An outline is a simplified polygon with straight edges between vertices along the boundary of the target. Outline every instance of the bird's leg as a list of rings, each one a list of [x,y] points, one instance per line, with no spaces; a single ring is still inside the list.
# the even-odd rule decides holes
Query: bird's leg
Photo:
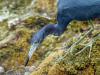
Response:
[[[89,47],[90,45],[89,57],[90,58],[91,57],[91,53],[93,45],[93,43],[95,43],[97,38],[100,36],[100,35],[95,37],[94,37],[92,41],[90,42]]]
[[[90,48],[89,55],[89,57],[90,59],[92,47],[94,43],[95,43],[98,38],[100,38],[100,34],[99,34],[97,35],[87,44],[86,45],[83,49],[75,54],[75,56],[76,56],[81,53],[88,48]],[[70,51],[70,48],[69,47],[68,51],[67,50],[65,55],[64,53],[64,57],[63,55],[62,57],[58,59],[56,63],[58,63],[62,61],[67,55],[67,53],[69,54],[69,52],[67,52]]]
[[[99,35],[95,37],[83,48],[83,49],[75,54],[76,55],[80,54],[81,53],[89,47],[90,48],[89,55],[89,59],[91,57],[91,53],[93,45],[96,41],[96,39],[100,38],[100,35]]]
[[[91,56],[91,54],[93,41],[92,39],[83,49],[75,54],[76,57],[78,55],[88,48],[90,49],[89,54],[89,59]]]
[[[79,55],[81,53],[89,47],[90,46],[87,46],[85,47],[80,51],[75,54],[75,56]]]
[[[88,21],[91,26],[91,29],[81,38],[76,42],[73,44],[72,45],[66,52],[66,54],[62,57],[57,60],[57,63],[61,61],[61,60],[67,56],[67,52],[68,54],[70,52],[72,55],[73,48],[78,44],[90,33],[94,30],[94,27],[91,20]],[[80,54],[82,52],[88,48],[90,46],[87,46],[82,49],[82,50],[75,54],[76,55]],[[91,50],[90,51],[91,53]],[[89,56],[90,56],[90,55],[89,54]]]
[[[91,56],[92,49],[93,43],[94,42],[91,42],[90,46],[89,44],[90,49],[89,54],[89,59]]]
[[[90,33],[94,30],[94,26],[93,25],[92,20],[89,20],[88,22],[90,26],[91,24],[91,29],[81,38],[71,46],[70,52],[72,53],[74,47],[78,44]]]

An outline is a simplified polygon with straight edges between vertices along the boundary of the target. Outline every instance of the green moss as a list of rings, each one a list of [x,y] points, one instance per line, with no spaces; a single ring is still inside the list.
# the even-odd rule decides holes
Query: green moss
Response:
[[[41,75],[45,74],[52,75],[67,75],[65,74],[72,75],[80,75],[80,72],[84,74],[81,75],[86,75],[86,73],[90,74],[89,73],[92,75],[94,73],[94,69],[93,67],[95,66],[97,75],[99,72],[99,61],[96,59],[100,58],[100,39],[97,39],[93,46],[91,54],[91,58],[90,59],[88,58],[89,52],[89,48],[88,48],[84,51],[78,55],[76,56],[74,56],[75,52],[76,53],[85,47],[85,46],[90,40],[87,40],[91,38],[90,37],[86,37],[80,44],[75,46],[74,48],[73,55],[71,55],[69,54],[58,64],[54,64],[59,57],[62,57],[62,54],[57,55],[57,54],[54,53],[60,50],[58,49],[62,50],[66,50],[67,51],[70,46],[80,38],[76,36],[80,34],[81,33],[82,35],[80,36],[83,36],[83,32],[82,34],[80,30],[82,28],[84,29],[84,27],[81,27],[83,25],[85,25],[85,23],[83,23],[80,25],[81,23],[79,22],[73,21],[70,26],[69,25],[67,31],[65,31],[63,35],[59,37],[52,37],[51,35],[46,38],[42,44],[34,54],[32,58],[29,63],[29,65],[32,65],[33,63],[37,66],[42,63],[44,63],[43,66],[46,62],[47,65],[40,69],[37,69],[37,71],[34,71],[33,75]],[[38,16],[34,17],[31,17],[23,21],[26,24],[22,27],[16,27],[16,30],[12,30],[17,33],[17,39],[16,43],[12,44],[10,44],[8,43],[7,47],[1,48],[0,51],[0,62],[7,68],[12,68],[13,66],[16,67],[16,62],[21,65],[23,65],[26,57],[28,53],[30,45],[30,42],[29,44],[32,35],[42,27],[49,23],[55,23],[55,20],[49,20],[46,18]],[[7,27],[7,23],[6,22],[4,23],[0,23],[1,24],[0,29],[1,27],[2,34],[5,34],[1,36],[0,35],[0,40],[4,39],[7,35],[8,37],[10,31],[9,31]],[[92,33],[93,37],[98,34],[99,34],[97,30],[96,30]],[[61,48],[65,42],[65,46],[67,46],[67,48],[63,49]],[[47,62],[52,59],[54,61]],[[53,56],[55,58],[50,58]],[[46,59],[46,60],[48,61],[42,61]],[[11,63],[7,62],[10,61],[11,61]],[[66,53],[63,54],[64,56]],[[85,45],[83,45],[84,43]],[[49,58],[47,59],[45,58]],[[86,25],[87,27],[87,24]],[[6,32],[3,32],[4,31]],[[68,33],[69,32],[71,33]],[[55,55],[52,55],[53,54]]]

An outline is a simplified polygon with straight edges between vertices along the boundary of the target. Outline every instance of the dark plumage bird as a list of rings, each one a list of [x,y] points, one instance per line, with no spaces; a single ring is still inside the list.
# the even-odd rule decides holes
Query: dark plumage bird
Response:
[[[25,63],[25,67],[26,66],[29,60],[30,58],[31,60],[32,55],[37,48],[44,39],[44,38],[50,34],[57,35],[55,36],[60,36],[65,30],[69,23],[70,22],[73,20],[77,20],[81,21],[92,20],[90,19],[100,18],[100,0],[58,0],[58,5],[57,20],[57,24],[49,24],[45,26],[34,35],[33,36],[31,42],[31,46],[27,59]],[[93,26],[91,22],[92,29],[91,27],[92,31],[93,30]],[[89,33],[88,31],[87,35]],[[84,38],[86,36],[85,34]],[[81,39],[80,40],[81,42]]]

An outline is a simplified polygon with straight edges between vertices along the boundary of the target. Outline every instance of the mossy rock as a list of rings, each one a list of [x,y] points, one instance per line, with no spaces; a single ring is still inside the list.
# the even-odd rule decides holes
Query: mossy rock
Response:
[[[41,16],[37,16],[33,17],[30,17],[23,22],[25,22],[25,26],[28,27],[32,28],[37,26],[38,27],[42,27],[50,23],[52,23],[57,22],[53,19],[49,19]]]

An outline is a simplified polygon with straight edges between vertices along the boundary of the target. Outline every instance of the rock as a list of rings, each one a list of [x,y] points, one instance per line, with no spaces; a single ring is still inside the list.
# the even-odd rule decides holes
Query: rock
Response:
[[[0,73],[6,72],[5,71],[4,69],[1,65],[0,67]]]
[[[27,71],[28,73],[30,66],[26,66],[25,69],[26,73]]]
[[[18,18],[13,19],[8,21],[8,27],[11,28],[14,26],[15,26],[20,23],[20,19]]]
[[[24,75],[24,71],[12,70],[10,70],[6,72],[6,75]]]
[[[29,75],[37,68],[34,66],[26,66],[25,69],[26,73],[25,71],[24,75]]]
[[[23,75],[30,75],[30,72],[25,72],[25,74]]]
[[[29,72],[30,66],[26,66],[25,68],[25,72],[24,75],[30,75],[30,70]]]
[[[31,72],[35,70],[37,68],[34,66],[26,66],[25,69],[26,72]]]
[[[10,70],[6,72],[6,75],[14,75],[15,73],[15,71],[14,70]]]
[[[35,66],[31,66],[29,69],[30,72],[34,71],[36,68]]]
[[[4,75],[5,70],[4,69],[1,65],[0,67],[0,75]]]

